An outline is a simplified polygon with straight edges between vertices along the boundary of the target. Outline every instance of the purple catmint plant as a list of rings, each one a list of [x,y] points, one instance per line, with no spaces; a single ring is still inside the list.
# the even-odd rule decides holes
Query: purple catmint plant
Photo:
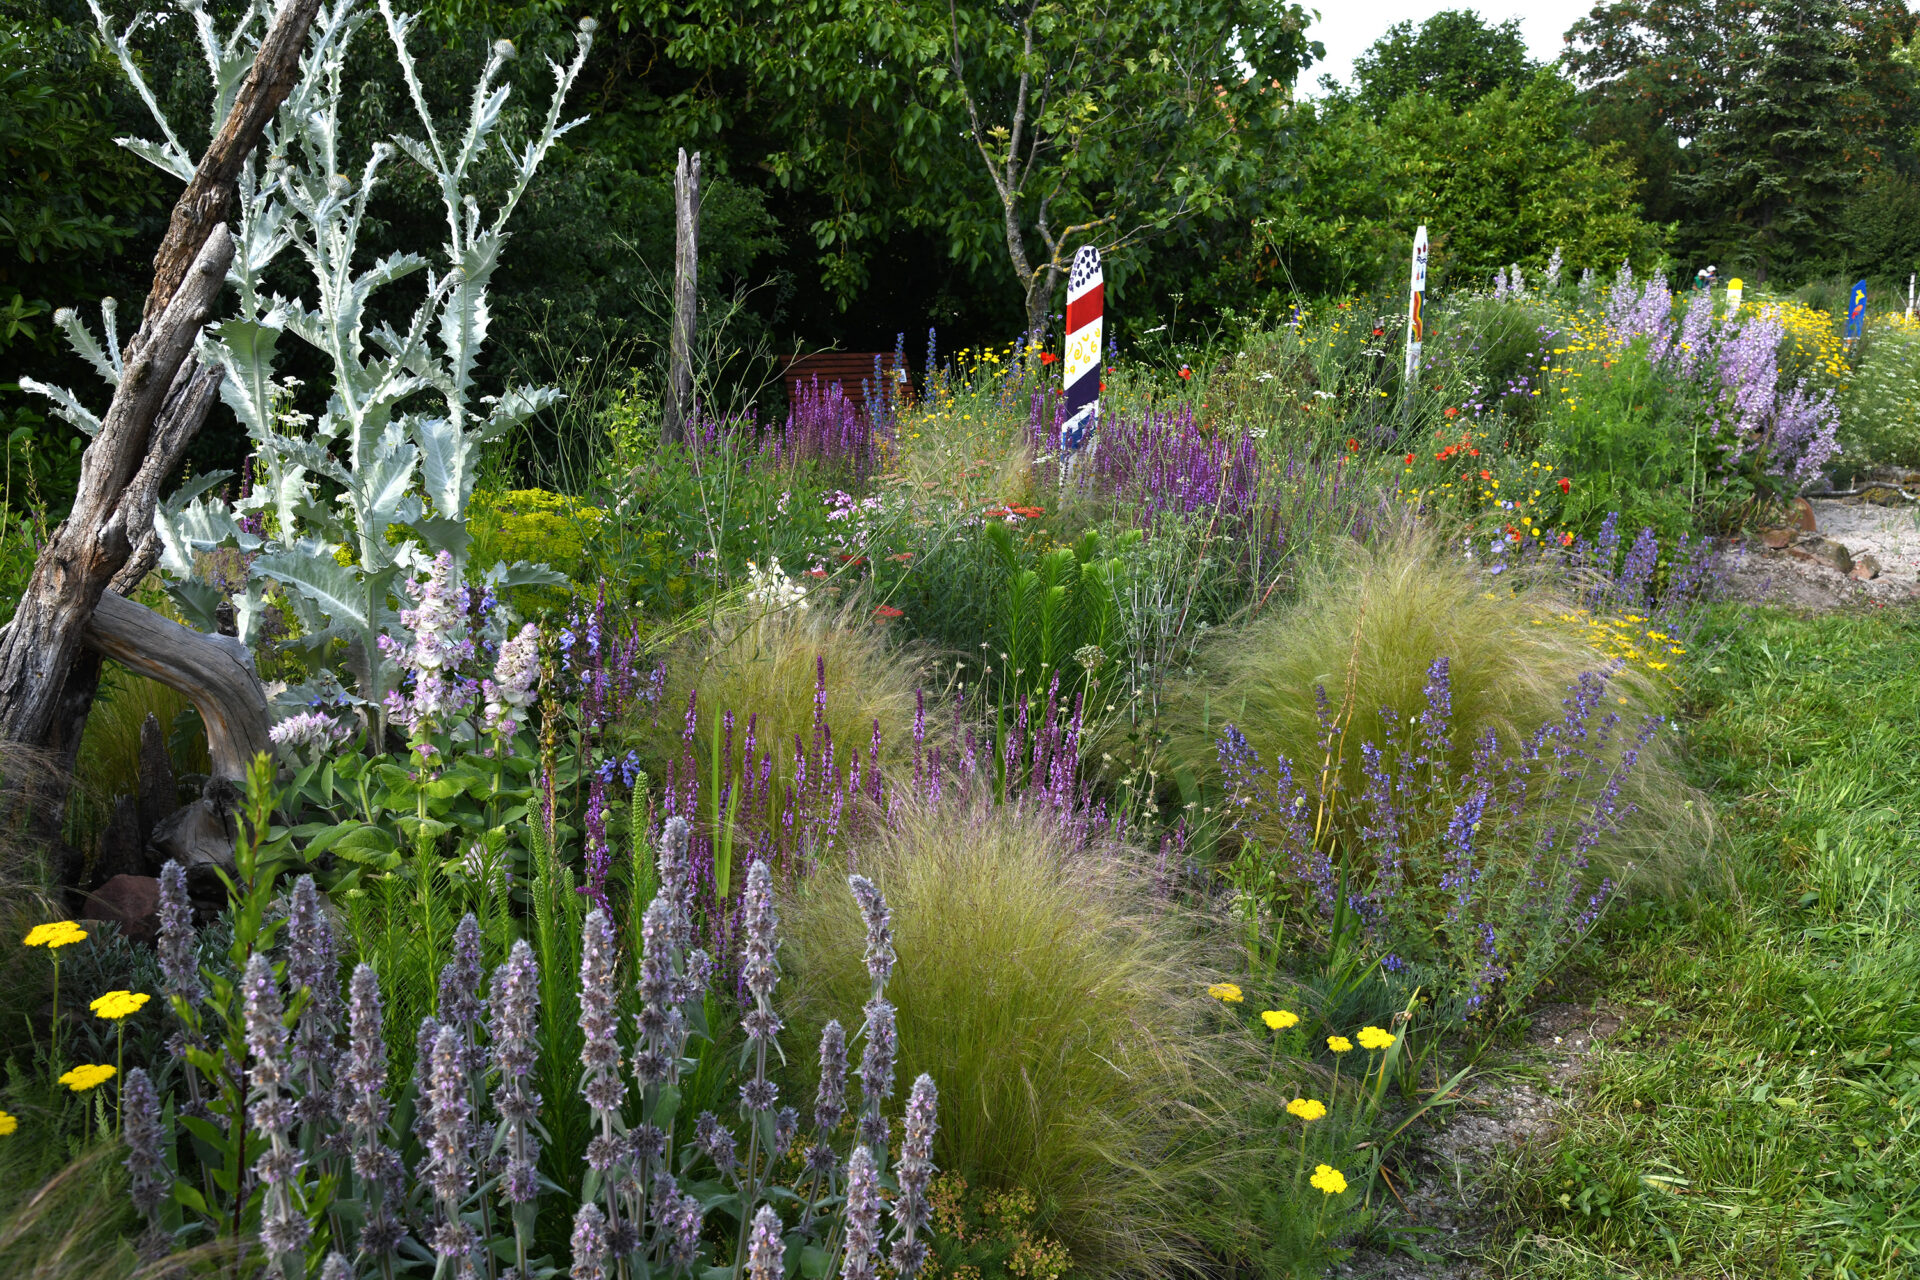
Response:
[[[255,1175],[266,1188],[260,1231],[263,1248],[278,1262],[300,1255],[310,1237],[310,1225],[297,1186],[304,1159],[289,1135],[296,1116],[288,1092],[293,1078],[287,1061],[288,1037],[284,1022],[284,1006],[271,961],[257,952],[248,961],[241,983],[243,1016],[248,1053],[249,1113],[255,1133],[266,1145],[253,1167]]]
[[[1522,1001],[1590,927],[1612,886],[1589,872],[1588,858],[1631,812],[1620,791],[1660,721],[1654,716],[1624,742],[1617,714],[1601,714],[1612,672],[1585,673],[1568,689],[1562,716],[1520,741],[1504,744],[1490,731],[1476,739],[1464,768],[1456,760],[1449,666],[1437,659],[1429,671],[1425,713],[1411,717],[1387,714],[1383,741],[1361,744],[1363,786],[1352,815],[1360,840],[1331,842],[1342,861],[1338,881],[1312,829],[1296,819],[1302,799],[1285,757],[1259,763],[1239,732],[1230,725],[1220,741],[1229,829],[1258,836],[1264,891],[1301,898],[1331,924],[1344,904],[1388,973],[1434,992],[1441,1007],[1465,1018]],[[1339,904],[1333,883],[1345,884],[1347,899]]]
[[[892,1206],[897,1235],[890,1261],[900,1280],[913,1280],[925,1264],[928,1248],[924,1235],[931,1218],[928,1191],[935,1167],[931,1153],[936,1128],[937,1090],[931,1077],[923,1073],[915,1080],[906,1108],[902,1153],[894,1173],[900,1193]]]

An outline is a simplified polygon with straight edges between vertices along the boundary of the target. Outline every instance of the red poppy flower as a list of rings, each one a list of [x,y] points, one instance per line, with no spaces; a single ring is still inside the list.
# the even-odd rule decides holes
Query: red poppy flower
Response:
[[[903,611],[895,607],[883,604],[876,607],[874,611],[876,617],[883,619],[893,619],[903,616]]]
[[[1480,477],[1483,481],[1490,480],[1490,471],[1483,469],[1480,473]]]
[[[1458,412],[1457,407],[1448,407],[1443,410],[1443,416],[1450,419],[1456,416]]]
[[[1557,480],[1557,484],[1563,494],[1569,493],[1571,486],[1570,479],[1563,477]]]
[[[1563,546],[1571,546],[1574,541],[1574,535],[1570,532],[1564,532],[1561,536],[1560,540]]]
[[[1358,443],[1357,438],[1349,437],[1346,443],[1349,453],[1357,453],[1358,447]]]
[[[1183,365],[1178,372],[1178,376],[1185,380],[1191,379],[1192,373],[1189,367]]]
[[[1383,336],[1384,330],[1380,328],[1374,328],[1372,331],[1372,336],[1378,337]]]
[[[1414,454],[1410,452],[1405,456],[1405,464],[1411,466],[1414,461]]]
[[[1059,361],[1059,356],[1051,352],[1044,352],[1039,356],[1041,363],[1046,364],[1051,364]]]
[[[914,557],[914,552],[901,552],[888,557],[889,559],[897,562],[904,563],[911,561]]]
[[[821,568],[814,568],[807,571],[810,576],[817,578],[823,578],[827,577],[827,571]]]
[[[1469,450],[1470,456],[1477,457],[1479,456],[1479,451],[1476,447]]]

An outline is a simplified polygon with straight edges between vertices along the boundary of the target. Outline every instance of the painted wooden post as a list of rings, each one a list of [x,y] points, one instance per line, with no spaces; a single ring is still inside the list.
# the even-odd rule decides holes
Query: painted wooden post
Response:
[[[1067,300],[1063,365],[1064,419],[1061,434],[1061,449],[1069,458],[1090,441],[1097,426],[1103,349],[1104,283],[1099,253],[1092,245],[1078,249],[1071,268]]]
[[[1428,237],[1426,225],[1420,224],[1413,241],[1410,281],[1410,296],[1403,383],[1405,394],[1411,397],[1420,363],[1424,334],[1423,305],[1428,263]]]
[[[697,329],[697,270],[700,205],[700,153],[691,157],[681,148],[674,177],[676,236],[675,271],[668,374],[663,401],[662,436],[667,443],[682,442],[688,437],[694,409],[692,358]]]

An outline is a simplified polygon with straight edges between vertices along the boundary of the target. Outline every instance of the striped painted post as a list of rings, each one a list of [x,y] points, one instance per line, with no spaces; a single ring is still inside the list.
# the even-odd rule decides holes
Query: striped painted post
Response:
[[[1403,379],[1405,395],[1411,396],[1420,362],[1424,335],[1423,305],[1428,263],[1428,237],[1426,225],[1421,224],[1416,231],[1412,252],[1410,295],[1404,375]]]
[[[1068,287],[1063,365],[1064,419],[1061,435],[1062,450],[1069,458],[1091,440],[1098,420],[1103,334],[1103,275],[1098,251],[1090,245],[1078,249],[1071,268]]]

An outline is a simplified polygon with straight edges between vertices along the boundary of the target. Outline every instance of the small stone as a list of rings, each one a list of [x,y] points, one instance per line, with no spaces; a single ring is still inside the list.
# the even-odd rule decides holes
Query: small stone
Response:
[[[1850,552],[1843,544],[1829,539],[1821,539],[1811,548],[1816,558],[1828,564],[1842,574],[1850,574],[1855,564]]]
[[[1766,548],[1778,550],[1786,548],[1794,539],[1794,530],[1789,528],[1763,529],[1759,536],[1762,543]]]
[[[1798,497],[1794,499],[1791,527],[1806,531],[1814,531],[1817,526],[1814,509],[1806,498]]]
[[[134,941],[151,944],[158,936],[159,881],[155,877],[121,874],[112,877],[86,897],[81,919],[113,923],[118,925],[123,935]]]
[[[1854,561],[1848,575],[1852,580],[1867,581],[1877,578],[1882,572],[1882,567],[1875,556],[1867,554]]]

